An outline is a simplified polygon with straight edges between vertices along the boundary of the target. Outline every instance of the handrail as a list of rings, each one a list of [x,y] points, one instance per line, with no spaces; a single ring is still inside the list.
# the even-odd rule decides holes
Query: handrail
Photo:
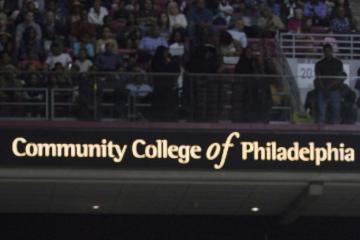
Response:
[[[322,45],[327,43],[336,47],[334,55],[341,58],[354,59],[360,59],[360,34],[336,34],[328,33],[324,34],[320,33],[280,33],[278,37],[280,46],[283,51],[284,56],[294,58],[300,58],[313,57],[322,55]]]

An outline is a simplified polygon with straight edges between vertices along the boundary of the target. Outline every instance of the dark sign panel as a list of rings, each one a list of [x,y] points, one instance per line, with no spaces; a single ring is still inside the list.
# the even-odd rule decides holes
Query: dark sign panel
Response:
[[[0,132],[0,167],[22,167],[73,168],[96,169],[101,168],[125,170],[130,169],[150,169],[197,170],[217,171],[249,169],[256,170],[324,170],[339,171],[360,170],[360,160],[358,150],[359,134],[314,133],[283,131],[278,133],[261,131],[211,130],[185,130],[153,129],[135,130],[113,129],[93,130],[77,128],[55,129],[3,128]]]

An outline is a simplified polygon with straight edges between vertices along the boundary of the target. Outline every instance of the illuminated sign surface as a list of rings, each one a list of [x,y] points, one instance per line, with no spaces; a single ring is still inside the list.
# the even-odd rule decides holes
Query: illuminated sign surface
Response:
[[[279,132],[253,132],[220,130],[141,130],[107,129],[103,130],[67,129],[15,129],[7,128],[1,130],[0,139],[0,167],[38,167],[61,168],[89,168],[132,169],[215,170],[265,169],[270,170],[312,170],[322,169],[329,170],[360,170],[359,157],[357,143],[360,139],[360,135],[355,134],[341,135],[333,133]]]

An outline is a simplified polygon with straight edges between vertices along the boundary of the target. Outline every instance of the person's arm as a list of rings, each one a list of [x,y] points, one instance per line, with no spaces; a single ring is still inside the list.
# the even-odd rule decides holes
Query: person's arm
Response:
[[[142,38],[139,43],[138,49],[143,50],[145,50],[146,45],[145,44],[145,40],[146,39]]]
[[[103,43],[104,42],[100,39],[96,41],[96,54],[99,54],[101,51],[101,47]]]
[[[119,49],[117,41],[114,39],[111,41],[116,53],[117,53]]]
[[[20,46],[20,43],[24,32],[24,28],[23,24],[21,24],[16,28],[15,41],[15,46],[17,50]]]
[[[275,16],[273,18],[273,23],[278,30],[283,30],[285,27],[284,23],[283,23],[279,17]]]
[[[320,89],[324,89],[323,79],[322,78],[320,70],[319,61],[317,64],[316,62],[315,69],[315,80],[314,80],[316,88]]]
[[[37,35],[36,38],[38,42],[41,42],[42,38],[42,31],[40,25],[35,23],[34,25],[36,32]]]
[[[66,54],[66,64],[68,68],[69,64],[73,63],[72,62],[72,59],[70,55],[68,54]]]
[[[88,14],[88,22],[91,24],[98,24],[98,22],[96,16],[94,15],[95,13],[93,9],[90,9],[89,13]]]
[[[47,57],[47,58],[44,65],[44,70],[46,71],[50,69],[50,65],[52,65],[52,57]]]
[[[248,42],[246,34],[243,32],[242,34],[241,32],[240,38],[240,42],[242,47],[245,48],[248,46]]]
[[[184,14],[179,15],[181,16],[180,20],[181,18],[181,25],[183,28],[187,28],[188,22],[187,24],[187,20]]]

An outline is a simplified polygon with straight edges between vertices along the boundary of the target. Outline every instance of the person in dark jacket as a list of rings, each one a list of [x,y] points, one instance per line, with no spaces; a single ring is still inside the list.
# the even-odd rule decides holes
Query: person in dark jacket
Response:
[[[177,105],[178,101],[177,89],[177,79],[180,72],[180,68],[178,63],[171,58],[168,48],[163,46],[159,46],[156,50],[151,62],[152,72],[157,73],[162,73],[158,75],[154,75],[152,80],[153,86],[153,112],[154,120],[165,121],[169,120],[173,120],[176,116]],[[170,75],[162,75],[165,73]]]

